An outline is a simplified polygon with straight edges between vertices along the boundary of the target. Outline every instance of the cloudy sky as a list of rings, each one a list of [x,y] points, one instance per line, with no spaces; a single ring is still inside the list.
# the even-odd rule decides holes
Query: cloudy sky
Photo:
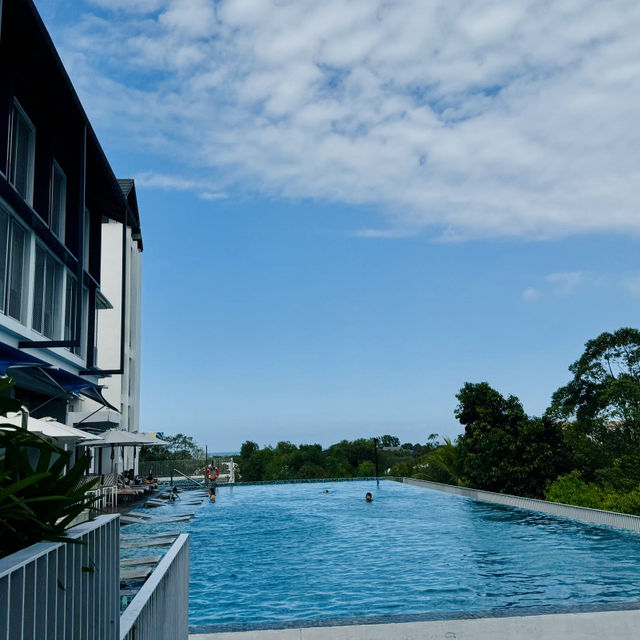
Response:
[[[502,392],[519,395],[529,413],[540,414],[588,338],[622,326],[636,326],[640,309],[639,204],[640,5],[635,1],[435,0],[35,0],[117,175],[137,179],[145,243],[144,304],[143,430],[185,431],[217,450],[232,450],[245,440],[320,442],[392,432],[405,441],[424,441],[431,432],[455,436],[455,393],[465,381],[488,381]]]

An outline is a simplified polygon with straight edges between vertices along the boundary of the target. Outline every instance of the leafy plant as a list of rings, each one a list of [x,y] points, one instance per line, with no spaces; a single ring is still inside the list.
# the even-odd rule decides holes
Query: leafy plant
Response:
[[[436,448],[428,452],[421,458],[413,476],[417,478],[454,485],[465,486],[464,475],[464,471],[457,446],[450,438],[444,437],[444,443]]]
[[[559,476],[550,486],[545,495],[545,499],[557,502],[636,515],[640,515],[640,485],[629,490],[617,489],[609,484],[585,483],[578,470],[573,470],[570,474]]]
[[[85,494],[99,479],[85,480],[85,473],[91,460],[86,455],[69,467],[71,454],[36,434],[10,424],[0,424],[0,558],[42,540],[60,541],[67,540],[65,532],[73,520],[96,499]],[[3,378],[0,382],[0,393],[12,383]],[[7,403],[5,397],[0,399],[0,405],[6,411]]]

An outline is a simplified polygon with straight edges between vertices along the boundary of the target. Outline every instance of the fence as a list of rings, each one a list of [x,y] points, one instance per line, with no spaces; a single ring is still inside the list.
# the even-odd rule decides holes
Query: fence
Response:
[[[81,543],[59,542],[42,542],[0,559],[0,640],[115,640],[119,627],[119,523],[117,515],[103,515],[92,521],[81,524],[68,531],[69,537]]]
[[[535,499],[468,488],[409,478],[392,478],[396,480],[408,484],[460,495],[473,499],[545,513],[573,519],[588,523],[608,526],[640,532],[640,517],[632,515],[564,504]]]
[[[151,468],[151,476],[158,478],[170,477],[173,469],[176,469],[182,473],[191,476],[204,476],[207,465],[211,462],[211,458],[207,461],[203,459],[140,461],[138,474],[146,478]],[[227,473],[227,465],[223,463],[227,463],[232,457],[217,457],[212,459],[214,464],[220,468],[221,473]]]
[[[189,535],[181,534],[174,543],[124,612],[120,620],[120,640],[188,640],[188,599],[189,577]]]

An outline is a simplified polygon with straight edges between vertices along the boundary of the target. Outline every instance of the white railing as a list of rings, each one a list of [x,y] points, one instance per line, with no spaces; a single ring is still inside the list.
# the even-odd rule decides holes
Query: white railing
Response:
[[[42,542],[0,559],[0,640],[113,640],[118,637],[119,623],[119,525],[118,515],[103,515],[92,521],[81,524],[68,531],[68,536],[79,542]]]
[[[640,517],[638,516],[559,503],[543,500],[468,488],[405,477],[400,480],[404,483],[459,495],[473,499],[569,518],[592,524],[603,525],[640,532]]]
[[[120,621],[120,640],[187,640],[188,634],[189,547],[189,536],[181,533],[122,615]]]

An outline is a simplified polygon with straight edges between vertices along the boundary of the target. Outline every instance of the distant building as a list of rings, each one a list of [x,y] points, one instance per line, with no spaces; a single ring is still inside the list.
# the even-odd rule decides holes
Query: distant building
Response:
[[[15,394],[35,417],[51,416],[62,422],[99,429],[114,426],[137,431],[139,404],[140,273],[141,232],[133,181],[117,181],[49,36],[31,0],[0,2],[0,237],[0,373],[15,378]],[[97,419],[88,416],[95,408]]]

